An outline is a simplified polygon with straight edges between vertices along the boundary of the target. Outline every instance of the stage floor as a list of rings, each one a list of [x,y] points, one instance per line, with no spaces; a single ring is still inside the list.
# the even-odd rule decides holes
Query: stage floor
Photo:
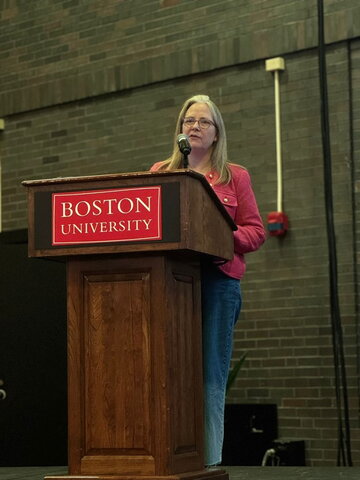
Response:
[[[360,467],[240,467],[232,466],[223,468],[229,473],[230,480],[329,480],[360,480]],[[0,480],[43,480],[45,475],[62,475],[67,473],[66,467],[18,467],[14,468],[8,467],[0,467]]]

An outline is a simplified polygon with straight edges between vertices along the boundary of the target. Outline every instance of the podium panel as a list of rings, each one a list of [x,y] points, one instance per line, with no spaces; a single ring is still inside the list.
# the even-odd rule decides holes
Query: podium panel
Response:
[[[78,257],[68,264],[68,325],[69,403],[72,407],[69,413],[69,474],[127,475],[163,475],[203,469],[202,430],[202,390],[200,276],[196,263],[184,263],[175,258],[162,255],[142,256],[128,258],[112,257],[108,258]]]
[[[84,315],[83,321],[84,341],[79,347],[84,359],[84,411],[85,457],[89,457],[87,461],[83,459],[82,464],[91,463],[90,459],[104,453],[123,455],[129,452],[144,456],[141,461],[150,468],[154,462],[151,456],[150,426],[150,387],[149,382],[151,360],[149,346],[149,276],[147,272],[130,274],[126,272],[115,274],[111,273],[107,274],[100,272],[83,275]]]

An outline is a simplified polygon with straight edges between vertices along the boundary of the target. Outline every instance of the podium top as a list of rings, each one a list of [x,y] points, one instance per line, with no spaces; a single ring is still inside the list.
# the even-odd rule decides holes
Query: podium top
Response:
[[[238,230],[236,225],[215,193],[203,175],[190,169],[179,169],[168,171],[168,170],[152,172],[148,171],[105,174],[90,176],[58,177],[47,179],[29,180],[21,182],[24,187],[39,187],[55,185],[64,185],[99,181],[104,182],[116,180],[135,179],[139,179],[147,177],[164,177],[186,175],[193,177],[199,180],[207,191],[210,196],[224,216],[225,219],[233,231]]]
[[[188,169],[181,169],[171,171],[135,172],[89,176],[32,180],[21,182],[28,190],[29,212],[29,256],[43,256],[137,252],[148,250],[190,250],[229,260],[233,255],[233,231],[237,230],[235,223],[203,175]],[[155,211],[155,218],[150,210],[150,203]],[[140,217],[142,209],[144,218]]]

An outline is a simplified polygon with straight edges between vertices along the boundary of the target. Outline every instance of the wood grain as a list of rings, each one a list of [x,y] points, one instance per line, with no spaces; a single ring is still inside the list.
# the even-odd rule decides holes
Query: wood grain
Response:
[[[69,466],[71,474],[90,475],[167,475],[203,469],[203,424],[202,391],[200,282],[199,266],[195,260],[183,263],[181,256],[153,255],[134,255],[129,257],[79,257],[68,260],[68,355],[69,377]]]

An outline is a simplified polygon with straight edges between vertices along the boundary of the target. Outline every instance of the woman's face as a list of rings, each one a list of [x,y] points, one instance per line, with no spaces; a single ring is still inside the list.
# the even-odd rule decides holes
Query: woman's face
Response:
[[[206,104],[200,103],[195,103],[189,107],[185,114],[185,119],[190,118],[195,120],[206,119],[213,123],[206,129],[200,128],[199,122],[196,122],[193,126],[189,127],[183,124],[182,129],[182,133],[188,135],[192,149],[193,150],[201,150],[205,151],[209,150],[217,139],[216,127],[213,124],[214,121],[209,108]]]

